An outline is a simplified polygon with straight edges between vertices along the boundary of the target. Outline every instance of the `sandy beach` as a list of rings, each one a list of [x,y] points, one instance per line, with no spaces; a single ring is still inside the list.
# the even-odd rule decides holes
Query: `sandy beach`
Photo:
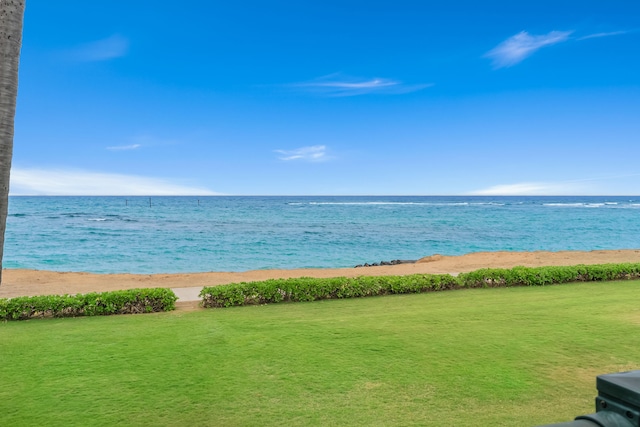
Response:
[[[0,288],[0,298],[23,296],[58,294],[69,294],[152,287],[179,288],[220,285],[237,282],[266,280],[272,278],[362,276],[391,275],[405,275],[425,273],[437,274],[466,272],[482,268],[508,268],[516,266],[541,266],[640,262],[640,249],[622,250],[571,251],[549,252],[544,251],[526,252],[482,252],[456,256],[447,256],[435,255],[423,258],[412,264],[356,268],[323,269],[261,270],[241,272],[217,272],[143,275],[135,274],[97,274],[77,272],[58,272],[35,270],[7,269],[3,271],[3,282]]]

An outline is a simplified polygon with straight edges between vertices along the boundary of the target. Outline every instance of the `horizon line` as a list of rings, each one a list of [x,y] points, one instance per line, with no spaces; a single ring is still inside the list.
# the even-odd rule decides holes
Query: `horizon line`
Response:
[[[498,194],[490,195],[468,194],[213,194],[206,194],[200,195],[196,194],[146,195],[132,195],[122,194],[102,195],[98,194],[96,195],[80,194],[76,195],[64,194],[9,194],[9,197],[119,197],[142,198],[165,197],[204,197],[210,198],[221,197],[475,197],[560,197],[640,197],[640,194],[537,194],[533,195],[529,194],[506,194],[502,195]]]

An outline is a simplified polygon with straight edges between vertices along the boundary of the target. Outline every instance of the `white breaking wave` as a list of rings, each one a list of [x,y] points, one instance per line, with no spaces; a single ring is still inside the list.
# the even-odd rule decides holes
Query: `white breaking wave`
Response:
[[[620,205],[616,202],[606,202],[602,203],[543,203],[543,206],[552,207],[571,207],[590,208],[613,207],[618,207],[622,208],[634,206],[640,206],[640,204]]]
[[[492,202],[453,202],[447,203],[443,202],[439,203],[431,202],[289,202],[288,205],[333,205],[356,206],[365,206],[369,205],[373,206],[396,205],[400,206],[404,205],[411,206],[506,206],[502,203]]]

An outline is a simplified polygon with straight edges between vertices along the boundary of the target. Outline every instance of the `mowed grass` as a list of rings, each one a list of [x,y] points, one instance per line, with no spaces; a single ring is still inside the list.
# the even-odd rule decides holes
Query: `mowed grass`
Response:
[[[577,284],[532,288],[462,290],[436,293],[142,315],[65,319],[44,319],[0,324],[0,426],[105,426],[109,425],[188,426],[467,426],[528,426],[570,420],[576,415],[594,412],[595,375],[640,368],[640,281]]]

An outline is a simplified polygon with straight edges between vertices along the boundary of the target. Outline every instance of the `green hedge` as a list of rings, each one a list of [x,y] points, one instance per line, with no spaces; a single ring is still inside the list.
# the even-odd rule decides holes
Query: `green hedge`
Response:
[[[175,302],[178,298],[171,289],[156,288],[136,289],[119,291],[70,295],[57,295],[22,297],[18,297],[7,299],[0,299],[0,320],[23,320],[38,317],[66,317],[145,313],[175,310]]]
[[[206,287],[200,293],[203,307],[222,307],[287,302],[309,301],[397,294],[418,293],[465,288],[528,286],[538,286],[583,281],[619,280],[640,278],[640,263],[638,264],[609,264],[530,268],[526,267],[515,267],[511,269],[483,269],[455,276],[426,274],[402,276],[363,276],[352,278],[341,277],[335,278],[312,278],[276,279],[258,282],[252,282]]]
[[[573,282],[615,280],[636,279],[640,278],[640,263],[626,263],[624,264],[609,264],[542,267],[531,268],[525,267],[515,267],[511,269],[482,269],[467,273],[460,274],[458,278],[462,287],[474,288],[483,287],[540,286]]]
[[[448,275],[413,275],[411,276],[362,276],[354,278],[347,278],[343,277],[320,279],[307,277],[291,279],[276,279],[259,282],[254,282],[206,287],[200,293],[204,307],[226,307],[242,305],[323,300],[395,294],[417,293],[458,288],[459,284],[455,277]]]

